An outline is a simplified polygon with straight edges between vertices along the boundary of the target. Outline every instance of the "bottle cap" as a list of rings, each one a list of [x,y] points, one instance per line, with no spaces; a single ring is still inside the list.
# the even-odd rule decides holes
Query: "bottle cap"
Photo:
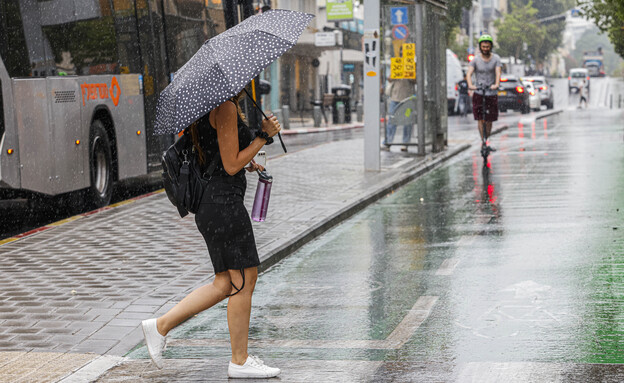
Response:
[[[267,170],[266,169],[263,171],[258,171],[259,178],[268,182],[272,182],[273,181],[273,177],[269,174]]]

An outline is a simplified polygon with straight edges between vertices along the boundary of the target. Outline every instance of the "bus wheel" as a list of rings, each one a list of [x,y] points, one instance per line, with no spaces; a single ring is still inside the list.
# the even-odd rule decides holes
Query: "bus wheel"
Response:
[[[109,204],[111,199],[113,189],[112,168],[112,156],[110,142],[103,124],[100,120],[96,120],[91,124],[90,135],[89,157],[90,171],[90,179],[91,185],[88,191],[88,201],[92,207],[97,208],[105,206]]]

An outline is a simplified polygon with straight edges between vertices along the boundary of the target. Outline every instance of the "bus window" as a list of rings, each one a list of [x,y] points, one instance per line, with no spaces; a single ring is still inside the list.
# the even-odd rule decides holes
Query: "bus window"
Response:
[[[140,48],[137,31],[135,12],[134,1],[124,0],[113,0],[115,27],[117,34],[117,41],[118,57],[120,68],[120,73],[142,73]]]
[[[30,25],[30,23],[39,19],[37,10],[24,9],[19,0],[4,0],[0,2],[0,54],[10,77],[24,77],[33,76],[35,70],[39,71],[39,68],[44,65],[44,59],[40,30],[38,35],[36,28],[29,27],[25,30],[23,25]]]
[[[190,59],[206,40],[224,31],[225,29],[225,20],[222,3],[220,2],[201,0],[175,0],[165,2],[165,12],[166,32],[168,56],[172,72],[176,71]]]
[[[2,87],[2,82],[0,79],[0,140],[1,142],[5,129],[4,110],[3,111],[4,104],[3,106]]]
[[[41,12],[42,29],[47,43],[46,48],[51,50],[50,55],[54,59],[56,71],[61,71],[71,75],[115,74],[119,72],[117,56],[117,47],[112,10],[108,1],[90,2],[69,2],[57,0],[42,2],[38,2]]]

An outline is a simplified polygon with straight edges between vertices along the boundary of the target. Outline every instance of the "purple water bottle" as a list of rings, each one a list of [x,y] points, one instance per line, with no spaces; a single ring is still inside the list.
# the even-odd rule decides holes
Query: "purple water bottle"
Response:
[[[265,221],[269,202],[270,194],[273,178],[266,170],[262,171],[263,172],[258,171],[259,177],[258,183],[257,187],[251,216],[254,221],[261,222]]]

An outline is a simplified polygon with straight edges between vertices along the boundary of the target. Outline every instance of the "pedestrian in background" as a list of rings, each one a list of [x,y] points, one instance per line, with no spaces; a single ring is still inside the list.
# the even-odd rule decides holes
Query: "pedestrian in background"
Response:
[[[393,115],[399,103],[414,94],[416,81],[415,79],[389,79],[390,84],[389,87],[389,113],[391,117]],[[392,119],[390,118],[386,127],[386,137],[383,143],[386,149],[389,149],[390,145],[393,141],[397,126],[392,123]],[[403,128],[403,143],[409,143],[412,132],[412,125],[405,125]],[[407,145],[400,150],[407,151]]]
[[[589,91],[586,80],[587,79],[583,79],[583,82],[580,88],[580,96],[578,108],[582,108],[583,101],[585,103],[585,107],[587,107],[587,104],[589,95]]]
[[[158,368],[163,368],[162,353],[165,347],[167,333],[185,320],[228,298],[227,317],[232,353],[232,357],[228,367],[228,376],[234,378],[267,378],[277,376],[281,369],[266,366],[259,358],[248,354],[248,337],[252,297],[258,274],[257,267],[260,263],[249,215],[243,203],[246,186],[246,179],[243,168],[249,171],[263,170],[262,166],[255,163],[253,158],[269,139],[280,131],[280,125],[275,117],[263,120],[261,129],[255,136],[245,123],[238,100],[244,93],[227,101],[196,121],[189,128],[204,172],[218,152],[220,158],[207,186],[200,208],[195,217],[196,224],[206,242],[215,273],[214,279],[211,283],[198,288],[192,292],[161,317],[143,321],[142,326],[149,355]]]
[[[466,117],[469,105],[468,103],[469,99],[469,94],[468,83],[466,79],[466,73],[467,72],[463,71],[464,78],[458,83],[458,91],[459,95],[458,106],[458,111],[462,117]]]

